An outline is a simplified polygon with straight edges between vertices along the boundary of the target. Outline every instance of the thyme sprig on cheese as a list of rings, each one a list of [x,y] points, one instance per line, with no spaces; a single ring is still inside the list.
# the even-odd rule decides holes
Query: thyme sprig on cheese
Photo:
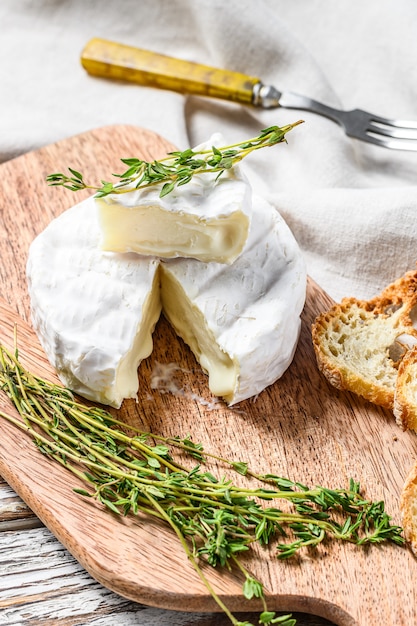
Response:
[[[382,502],[373,502],[361,497],[359,484],[352,480],[347,489],[330,489],[319,486],[312,488],[274,474],[259,475],[250,470],[247,463],[230,461],[205,452],[201,444],[195,444],[189,437],[181,438],[157,436],[126,425],[101,408],[80,404],[69,390],[33,375],[20,364],[17,348],[14,353],[0,345],[0,387],[12,401],[21,418],[0,411],[1,416],[31,436],[41,452],[74,474],[86,486],[73,488],[82,497],[95,499],[116,515],[144,513],[162,520],[172,528],[196,572],[214,599],[235,626],[252,626],[249,622],[238,621],[212,587],[201,565],[201,558],[214,567],[237,568],[244,576],[243,594],[247,599],[256,598],[261,600],[263,607],[258,623],[292,626],[296,623],[290,615],[278,616],[267,608],[262,582],[252,576],[239,557],[255,544],[267,545],[276,540],[278,558],[287,559],[303,549],[317,548],[324,540],[333,539],[365,545],[390,541],[401,546],[404,542],[401,527],[392,524]],[[241,487],[225,476],[220,479],[200,466],[212,457],[242,475],[261,481],[261,486]],[[190,469],[176,461],[171,452],[176,448],[198,463]],[[280,500],[288,503],[285,510],[260,504]]]
[[[286,141],[285,136],[292,129],[302,123],[302,119],[294,123],[282,127],[272,126],[261,131],[258,136],[248,140],[219,148],[214,146],[209,149],[187,149],[183,151],[170,152],[166,158],[149,162],[136,158],[122,158],[121,161],[129,167],[121,174],[112,174],[119,179],[116,183],[102,180],[100,186],[95,186],[85,183],[83,174],[73,168],[69,167],[70,176],[60,172],[48,175],[46,179],[50,186],[62,186],[73,191],[88,189],[94,190],[97,197],[102,197],[112,194],[126,193],[138,188],[161,185],[160,197],[164,197],[177,187],[187,184],[193,177],[210,172],[220,176],[227,170],[231,168],[251,153],[265,147],[270,147]]]

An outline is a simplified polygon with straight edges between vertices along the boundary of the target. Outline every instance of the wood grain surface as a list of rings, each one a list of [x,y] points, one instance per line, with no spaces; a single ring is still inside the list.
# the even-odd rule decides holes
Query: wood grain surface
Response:
[[[231,623],[226,616],[218,613],[175,611],[156,608],[128,600],[109,590],[93,579],[67,550],[51,533],[0,476],[0,626],[20,625],[31,626],[196,626],[226,626]],[[320,617],[303,613],[292,613],[299,626],[332,626],[331,622]],[[235,615],[239,620],[256,621],[256,614],[246,612]]]
[[[391,414],[331,388],[317,370],[311,343],[310,326],[316,315],[332,303],[319,287],[310,280],[300,340],[293,363],[282,379],[266,390],[254,401],[247,401],[230,410],[222,404],[209,407],[207,381],[187,347],[175,335],[163,318],[154,334],[154,354],[139,366],[140,394],[138,403],[126,401],[118,414],[127,422],[156,433],[185,436],[189,433],[207,449],[236,460],[247,460],[256,471],[277,473],[305,483],[344,488],[350,477],[360,481],[368,498],[385,500],[387,509],[399,523],[398,499],[402,484],[417,455],[417,435],[400,431]],[[20,432],[3,420],[0,424],[0,473],[51,531],[97,581],[126,598],[152,606],[189,611],[217,611],[217,607],[200,582],[169,529],[146,518],[116,518],[93,503],[87,503],[71,491],[76,481],[40,454]],[[29,324],[29,305],[24,275],[29,243],[49,221],[85,195],[48,187],[44,181],[46,174],[71,166],[96,179],[108,177],[113,171],[120,171],[119,158],[135,155],[144,158],[159,158],[170,148],[163,139],[144,129],[118,126],[107,127],[68,139],[0,166],[3,184],[0,194],[0,208],[2,213],[0,287],[0,341],[11,346],[16,321],[22,361],[33,370],[51,378],[55,377]],[[272,550],[257,550],[244,563],[265,584],[271,609],[301,611],[318,615],[341,625],[417,624],[417,606],[414,580],[417,564],[409,549],[387,545],[366,550],[354,546],[329,544],[315,553],[304,554],[292,562],[277,562]],[[218,595],[235,611],[254,611],[261,607],[242,598],[240,574],[205,569]],[[180,384],[193,392],[182,396],[160,393],[151,389],[150,380],[155,363],[178,363],[183,370]],[[1,394],[0,407],[12,413],[9,402]],[[225,468],[212,466],[210,471],[223,475]]]
[[[104,587],[90,576],[85,570],[0,477],[0,626],[23,625],[32,626],[227,626],[230,622],[227,617],[218,613],[174,611],[154,608],[128,600]],[[297,626],[333,626],[328,621],[316,616],[298,613],[293,615],[297,620]],[[237,617],[241,620],[256,621],[256,615],[239,613]]]

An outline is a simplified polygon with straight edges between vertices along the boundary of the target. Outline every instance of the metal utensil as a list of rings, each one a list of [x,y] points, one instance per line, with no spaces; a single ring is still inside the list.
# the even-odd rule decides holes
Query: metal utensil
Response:
[[[310,111],[326,117],[339,124],[348,136],[391,149],[417,151],[417,121],[405,121],[384,118],[360,109],[348,111],[338,110],[323,104],[305,96],[290,92],[281,92],[271,85],[264,85],[259,78],[228,70],[219,69],[170,57],[152,52],[102,39],[94,38],[87,43],[81,54],[81,63],[88,73],[95,76],[128,81],[145,86],[166,89],[182,93],[212,97],[268,109],[278,107]]]

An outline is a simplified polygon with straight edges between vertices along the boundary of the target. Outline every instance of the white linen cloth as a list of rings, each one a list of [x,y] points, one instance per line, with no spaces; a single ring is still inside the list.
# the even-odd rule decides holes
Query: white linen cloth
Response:
[[[254,137],[262,127],[305,119],[305,123],[288,134],[288,144],[262,151],[246,160],[244,167],[256,192],[270,200],[286,219],[305,254],[309,273],[335,300],[347,295],[370,297],[408,269],[414,269],[417,258],[417,153],[396,152],[349,139],[334,122],[310,113],[278,109],[269,111],[90,77],[78,62],[81,50],[88,39],[97,36],[199,62],[248,73],[281,90],[292,90],[344,109],[363,108],[377,114],[404,119],[417,119],[417,4],[412,0],[343,0],[331,3],[321,0],[168,0],[67,0],[1,0],[0,5],[0,162],[65,137],[106,124],[133,124],[154,130],[182,149],[205,140],[214,132],[220,131],[228,142]]]
[[[155,131],[182,149],[200,143],[219,130],[229,142],[250,138],[271,124],[283,125],[301,118],[306,122],[288,135],[288,144],[261,151],[243,163],[255,191],[268,199],[282,213],[304,252],[309,274],[337,301],[343,296],[370,297],[408,269],[414,269],[417,258],[417,153],[390,151],[347,138],[337,124],[313,114],[279,109],[269,111],[89,77],[79,63],[80,52],[90,37],[101,37],[214,66],[228,68],[256,76],[282,90],[292,90],[344,109],[359,107],[390,117],[417,119],[417,2],[413,0],[297,0],[35,0],[0,0],[0,163],[63,138],[107,124],[135,124]],[[185,625],[200,622],[196,617],[151,609],[141,617],[126,618],[126,623]]]

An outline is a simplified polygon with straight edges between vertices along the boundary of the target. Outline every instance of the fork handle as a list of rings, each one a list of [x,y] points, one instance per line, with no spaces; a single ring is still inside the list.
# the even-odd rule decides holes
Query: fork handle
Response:
[[[206,96],[228,100],[244,104],[254,104],[254,87],[261,84],[258,78],[232,71],[219,69],[175,58],[98,38],[94,38],[87,43],[81,54],[81,63],[88,73],[95,76],[129,81],[144,86],[160,88],[187,94]]]

